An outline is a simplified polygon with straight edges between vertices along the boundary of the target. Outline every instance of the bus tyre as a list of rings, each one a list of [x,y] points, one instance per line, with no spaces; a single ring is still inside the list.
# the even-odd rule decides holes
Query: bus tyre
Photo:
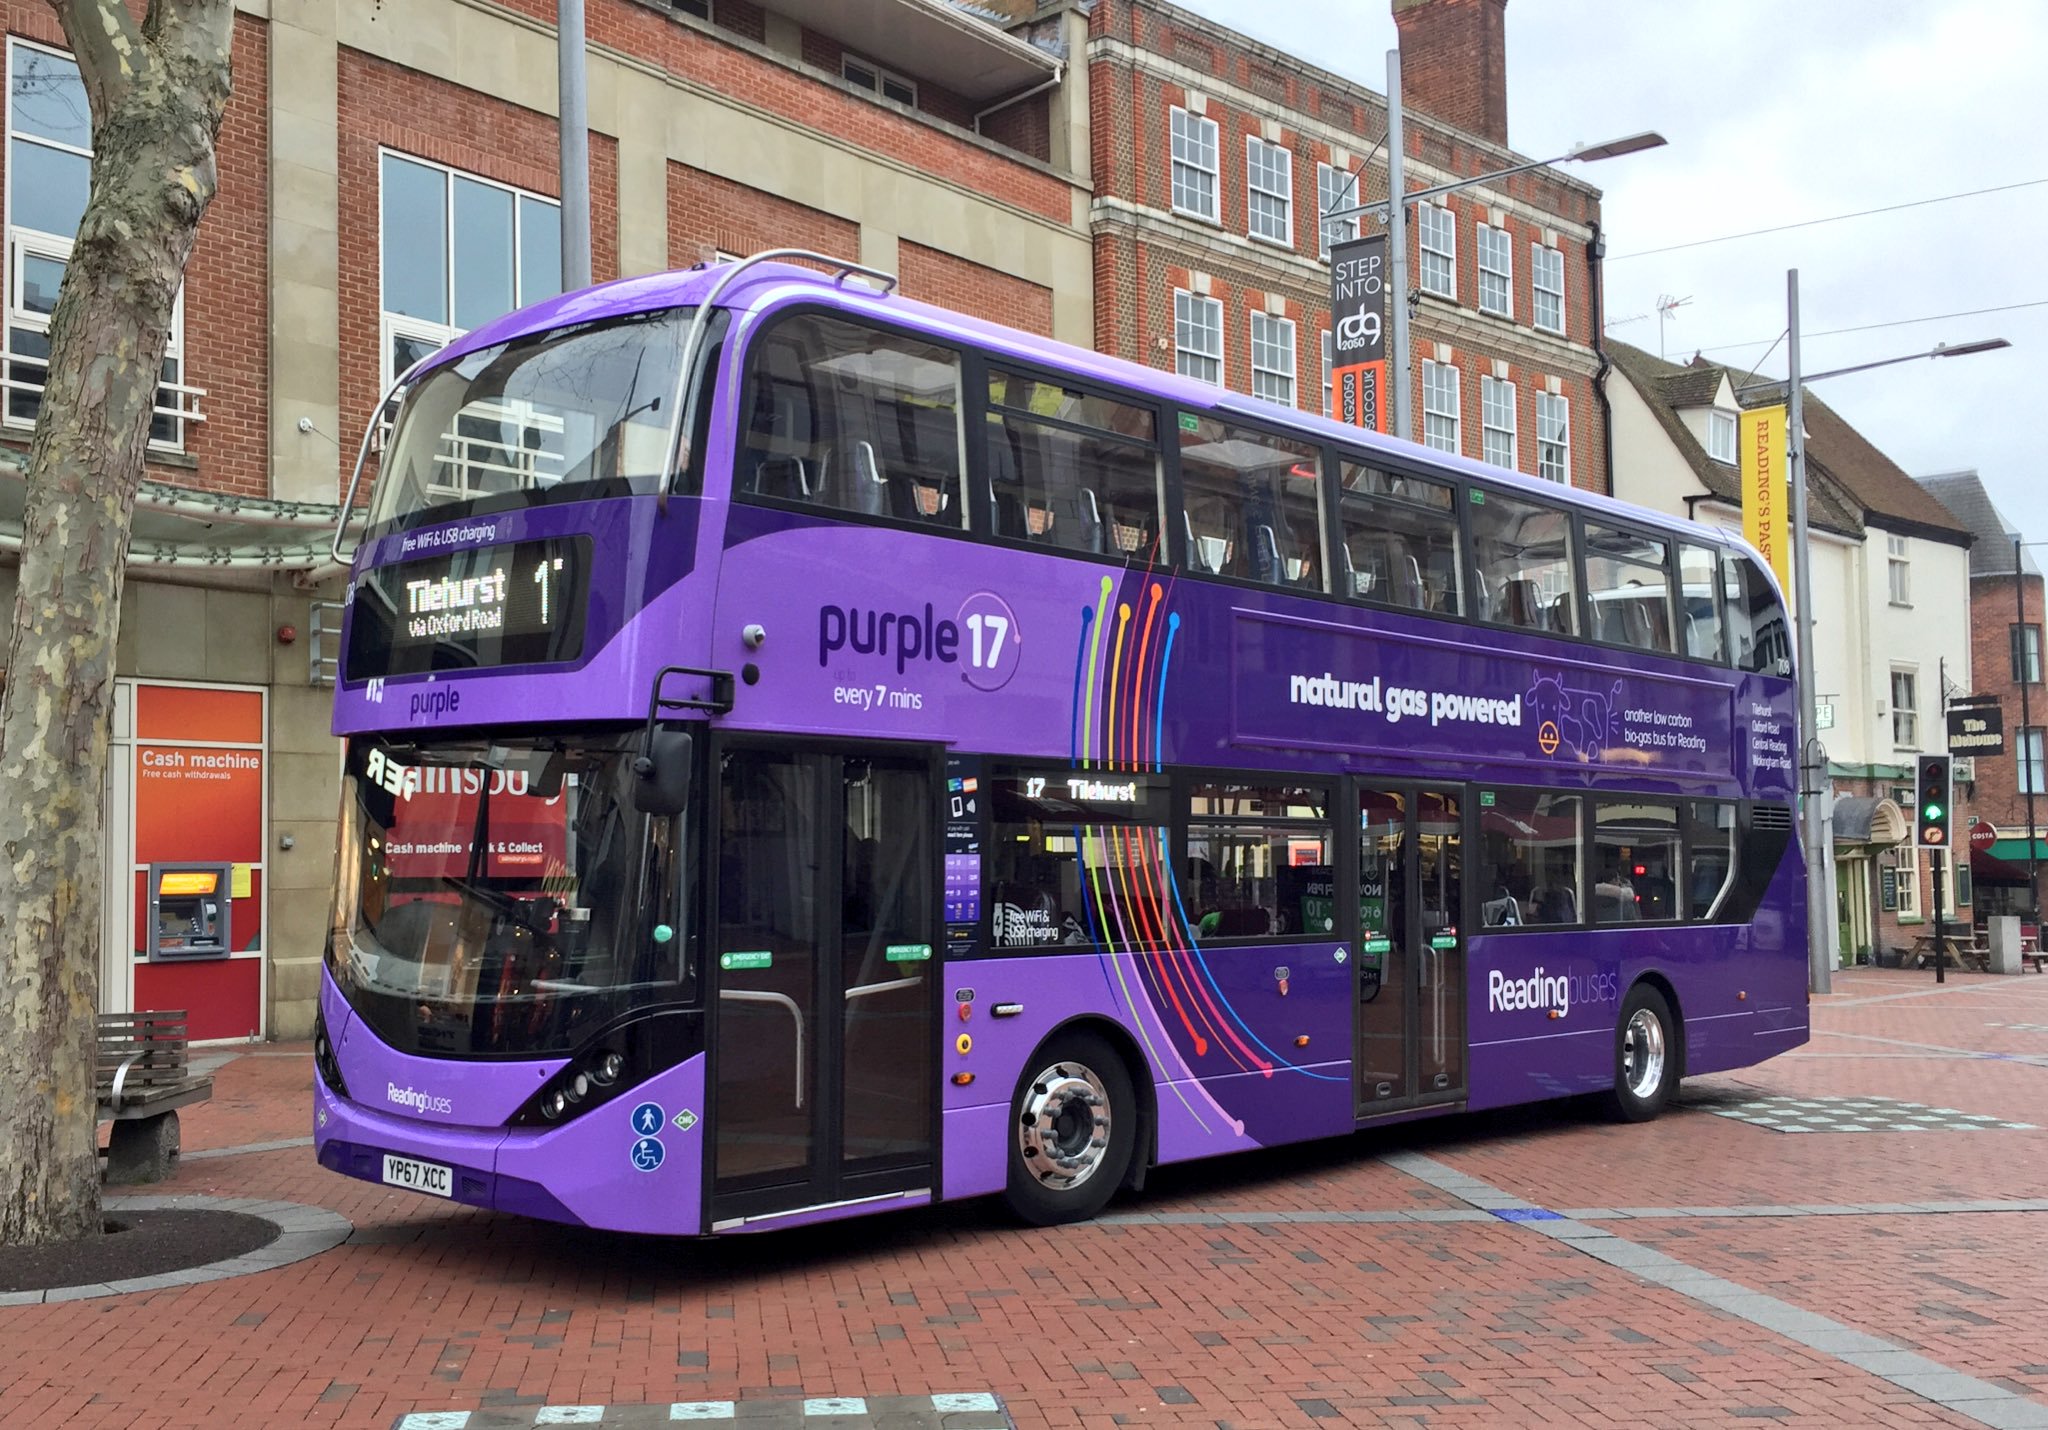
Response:
[[[1616,1120],[1631,1122],[1649,1121],[1660,1114],[1679,1081],[1678,1048],[1674,1018],[1666,997],[1651,984],[1637,983],[1624,1001],[1616,1036],[1614,1089],[1607,1097],[1607,1109]]]
[[[1013,1211],[1028,1224],[1047,1226],[1085,1220],[1100,1211],[1124,1180],[1137,1142],[1138,1103],[1125,1061],[1098,1035],[1075,1032],[1056,1036],[1035,1055],[1013,1101],[1006,1198]]]

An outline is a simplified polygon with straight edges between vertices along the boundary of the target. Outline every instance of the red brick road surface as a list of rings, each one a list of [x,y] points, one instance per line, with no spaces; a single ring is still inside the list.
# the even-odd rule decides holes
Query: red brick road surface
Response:
[[[627,1239],[501,1217],[335,1177],[304,1146],[186,1159],[160,1192],[289,1200],[338,1211],[356,1228],[344,1245],[278,1270],[174,1290],[0,1309],[0,1425],[134,1427],[321,1425],[390,1427],[411,1411],[994,1391],[1020,1426],[1589,1425],[2048,1425],[2048,1199],[2048,1095],[2048,979],[1867,971],[1843,976],[1816,1008],[1814,1042],[1763,1067],[1686,1084],[1685,1105],[1646,1127],[1607,1126],[1575,1106],[1468,1117],[1161,1173],[1092,1226],[1020,1229],[991,1201],[723,1243]],[[302,1048],[243,1052],[218,1070],[215,1100],[184,1115],[188,1154],[306,1137],[312,1064]],[[1871,1097],[1926,1106],[1927,1130],[1783,1131],[1754,1123],[1764,1095],[1795,1100],[1816,1126]],[[1803,1339],[1669,1286],[1634,1268],[1640,1256],[1815,1314]],[[1614,1235],[1604,1260],[1538,1229],[1552,1210]],[[1464,1176],[1533,1207],[1504,1219],[1478,1208]],[[1882,1339],[1881,1356],[1845,1357],[1842,1327]]]

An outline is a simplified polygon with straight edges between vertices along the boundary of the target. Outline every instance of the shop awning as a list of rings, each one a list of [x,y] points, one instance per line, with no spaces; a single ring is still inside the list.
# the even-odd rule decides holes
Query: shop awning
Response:
[[[1973,849],[1971,853],[1971,874],[1976,883],[2024,886],[2029,883],[2029,869],[2027,859],[2027,841],[2023,839],[1995,841],[1989,850]],[[2037,841],[2036,858],[2044,867],[2048,867],[2048,840]]]
[[[1898,844],[1908,836],[1907,822],[1900,807],[1888,797],[1839,797],[1834,803],[1832,820],[1834,841],[1838,844],[1859,844],[1885,848]]]

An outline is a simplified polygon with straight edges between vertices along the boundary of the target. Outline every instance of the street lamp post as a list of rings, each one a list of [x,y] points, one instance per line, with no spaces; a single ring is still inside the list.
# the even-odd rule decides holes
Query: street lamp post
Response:
[[[1406,193],[1400,50],[1387,51],[1389,201],[1334,207],[1320,216],[1324,222],[1386,210],[1390,255],[1390,426],[1393,434],[1413,441],[1408,398],[1409,350],[1407,284],[1406,205],[1564,162],[1592,162],[1663,146],[1667,141],[1656,132],[1643,132],[1595,144],[1578,144],[1559,157],[1515,165],[1473,177]],[[1393,203],[1394,196],[1403,196],[1403,202]]]
[[[1801,369],[1798,269],[1787,273],[1788,377],[1784,383],[1769,381],[1738,386],[1737,396],[1783,387],[1788,389],[1787,436],[1787,475],[1791,490],[1791,551],[1794,561],[1802,769],[1819,746],[1815,686],[1810,544],[1803,422],[1803,385],[1814,381],[1911,361],[1966,355],[2010,347],[2008,340],[1992,339],[1954,345],[1938,344],[1929,351],[1849,366],[1808,375]],[[1802,787],[1802,832],[1806,862],[1810,992],[1829,993],[1838,952],[1835,946],[1836,921],[1828,892],[1832,885],[1832,795],[1823,762],[1815,762],[1811,790]]]

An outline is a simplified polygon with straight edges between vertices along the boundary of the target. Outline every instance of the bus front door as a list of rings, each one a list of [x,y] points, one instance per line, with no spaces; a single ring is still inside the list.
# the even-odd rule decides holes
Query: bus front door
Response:
[[[715,954],[710,971],[717,997],[711,1083],[713,1229],[792,1211],[931,1187],[936,972],[932,768],[925,758],[728,746],[719,759]]]
[[[1464,932],[1462,926],[1462,796],[1454,788],[1361,786],[1358,790],[1359,819],[1356,1094],[1360,1117],[1421,1104],[1461,1100],[1466,1093]]]

